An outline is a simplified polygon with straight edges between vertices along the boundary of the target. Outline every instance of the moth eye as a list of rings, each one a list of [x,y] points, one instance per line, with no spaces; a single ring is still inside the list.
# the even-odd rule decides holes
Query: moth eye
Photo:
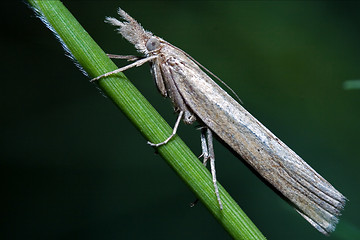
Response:
[[[157,38],[153,37],[151,37],[146,43],[146,47],[148,51],[152,51],[158,49],[160,47],[160,43]]]

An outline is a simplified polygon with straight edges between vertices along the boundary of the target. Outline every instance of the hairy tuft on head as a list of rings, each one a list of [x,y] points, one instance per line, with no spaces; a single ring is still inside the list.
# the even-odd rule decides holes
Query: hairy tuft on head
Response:
[[[123,10],[119,7],[118,12],[118,13],[123,20],[124,21],[121,21],[115,18],[110,17],[106,17],[105,22],[113,25],[114,26],[118,27],[117,30],[126,40],[133,44],[138,51],[142,53],[146,53],[146,47],[145,45],[148,39],[153,35],[151,32],[147,31],[134,19]]]

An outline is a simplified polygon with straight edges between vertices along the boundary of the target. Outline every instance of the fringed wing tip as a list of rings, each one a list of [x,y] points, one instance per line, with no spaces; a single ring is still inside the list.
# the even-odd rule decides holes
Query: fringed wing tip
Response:
[[[338,214],[334,215],[328,222],[327,220],[327,226],[322,226],[312,219],[297,209],[295,210],[305,219],[316,229],[323,234],[327,236],[329,236],[336,228],[337,223],[338,225],[339,219],[338,217],[342,215],[341,214],[340,212],[344,209],[347,199],[346,197],[342,196],[341,197],[340,201],[339,199],[339,203],[336,207]]]

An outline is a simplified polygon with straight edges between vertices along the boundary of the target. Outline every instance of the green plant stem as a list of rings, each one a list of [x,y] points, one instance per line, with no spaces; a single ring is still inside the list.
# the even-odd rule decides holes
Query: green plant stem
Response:
[[[214,191],[210,173],[177,135],[169,143],[158,148],[158,152],[195,194],[234,239],[266,239],[219,183],[219,191],[223,203],[224,209],[220,210]],[[29,0],[30,3],[48,23],[84,70],[92,77],[117,69],[116,65],[112,62],[81,26],[77,21],[60,1]],[[100,80],[98,84],[107,95],[130,120],[142,134],[146,139],[152,142],[160,142],[167,138],[173,130],[140,93],[122,73],[120,73]]]

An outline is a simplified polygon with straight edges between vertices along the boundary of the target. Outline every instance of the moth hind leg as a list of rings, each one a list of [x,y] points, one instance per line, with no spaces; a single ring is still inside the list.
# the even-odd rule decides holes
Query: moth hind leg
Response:
[[[203,163],[206,167],[206,162],[207,162],[209,158],[210,162],[210,166],[214,188],[215,193],[219,206],[222,211],[223,208],[222,203],[220,197],[219,191],[217,183],[216,173],[215,166],[215,157],[213,145],[213,140],[212,131],[208,128],[206,127],[202,129],[202,135],[201,139],[203,152],[205,148],[204,161]]]
[[[208,160],[210,160],[210,165],[212,177],[213,184],[214,186],[214,190],[219,206],[222,211],[223,207],[223,206],[221,201],[217,183],[215,167],[215,158],[213,146],[213,141],[212,132],[209,128],[205,127],[201,127],[201,143],[202,153],[199,157],[199,158],[203,158],[203,165],[206,167]],[[197,204],[198,200],[197,198],[196,200],[191,203],[190,206],[193,207]]]

